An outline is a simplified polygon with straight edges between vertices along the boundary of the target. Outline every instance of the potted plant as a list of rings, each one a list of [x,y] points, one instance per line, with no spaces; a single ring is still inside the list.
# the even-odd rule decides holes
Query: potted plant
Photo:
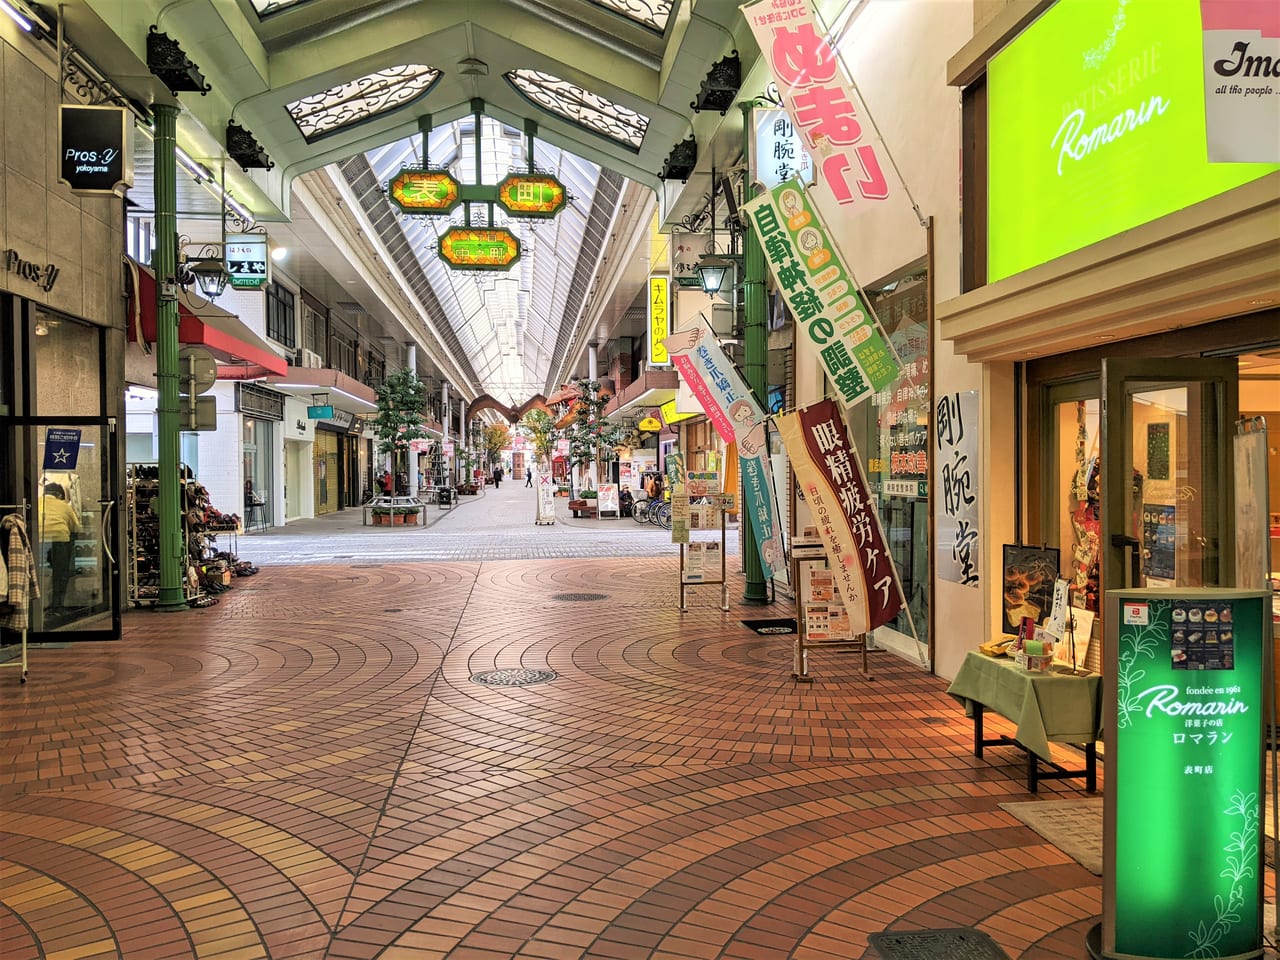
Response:
[[[415,506],[399,507],[395,508],[380,506],[373,507],[371,512],[374,525],[397,525],[416,524],[420,508]]]

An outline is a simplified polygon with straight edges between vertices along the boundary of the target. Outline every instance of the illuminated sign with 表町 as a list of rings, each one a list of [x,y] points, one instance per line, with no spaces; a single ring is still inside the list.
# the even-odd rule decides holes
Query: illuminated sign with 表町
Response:
[[[446,214],[455,208],[460,201],[460,185],[447,171],[409,168],[404,168],[387,184],[387,197],[397,206],[406,213]]]
[[[505,228],[486,228],[452,227],[441,236],[439,242],[439,255],[455,269],[505,270],[512,266],[521,256],[520,240]]]
[[[990,61],[988,68],[988,282],[999,280],[1222,193],[1279,169],[1280,165],[1257,163],[1209,163],[1206,137],[1204,76],[1200,4],[1165,0],[1059,0]]]

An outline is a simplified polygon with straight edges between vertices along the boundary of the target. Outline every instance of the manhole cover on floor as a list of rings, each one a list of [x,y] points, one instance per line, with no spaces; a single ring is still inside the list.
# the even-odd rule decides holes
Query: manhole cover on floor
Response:
[[[385,608],[384,611],[386,613],[398,613],[403,612],[403,608]]]
[[[552,600],[573,602],[586,601],[594,601],[607,599],[608,595],[596,593],[560,593],[552,596]]]
[[[927,716],[920,719],[924,724],[937,725],[948,725],[951,721],[949,718],[937,716]]]
[[[357,564],[349,565],[353,569],[364,569],[381,568],[384,564],[376,563],[369,563],[365,564]]]
[[[869,934],[870,943],[884,960],[1010,960],[1009,955],[985,933],[971,928],[909,931],[895,931]]]
[[[489,671],[473,675],[469,678],[474,682],[487,685],[498,686],[523,686],[543,683],[556,679],[557,675],[554,671],[543,669],[512,668]]]

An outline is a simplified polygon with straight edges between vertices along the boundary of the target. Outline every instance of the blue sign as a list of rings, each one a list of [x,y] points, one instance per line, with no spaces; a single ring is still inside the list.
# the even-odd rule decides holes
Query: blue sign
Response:
[[[333,419],[334,415],[334,407],[331,405],[312,405],[307,407],[309,419]]]
[[[72,470],[76,468],[81,439],[81,429],[49,428],[46,432],[44,452],[43,470]]]

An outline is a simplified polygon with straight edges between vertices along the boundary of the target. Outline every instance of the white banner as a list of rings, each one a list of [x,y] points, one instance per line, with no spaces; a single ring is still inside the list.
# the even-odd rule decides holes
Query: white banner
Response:
[[[944,395],[937,400],[936,419],[937,454],[935,464],[939,508],[936,520],[937,544],[937,573],[939,578],[977,588],[979,584],[979,515],[978,511],[979,427],[979,405],[976,391]]]
[[[1205,86],[1205,107],[1208,159],[1212,162],[1280,162],[1280,4],[1273,0],[1201,0]]]
[[[886,203],[900,188],[891,188],[888,179],[891,165],[884,145],[875,134],[862,103],[841,72],[837,55],[816,18],[810,0],[758,0],[740,7],[753,32],[795,127],[817,166],[814,192],[827,215],[854,216]]]

